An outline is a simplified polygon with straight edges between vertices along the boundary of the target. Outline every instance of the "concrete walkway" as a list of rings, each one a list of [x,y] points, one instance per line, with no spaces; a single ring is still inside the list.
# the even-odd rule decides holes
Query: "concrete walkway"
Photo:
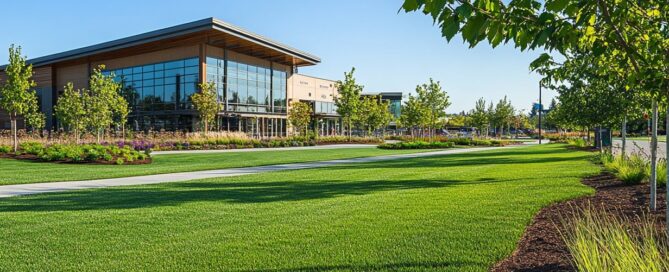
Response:
[[[293,147],[260,148],[229,149],[219,150],[186,150],[164,151],[155,151],[151,153],[152,156],[157,155],[182,154],[194,154],[209,153],[252,152],[275,151],[305,150],[339,149],[362,148],[374,148],[378,145],[374,144],[336,144],[332,145],[319,145],[315,146]]]
[[[317,168],[345,164],[373,162],[434,156],[465,153],[490,150],[515,148],[526,145],[515,145],[517,146],[473,148],[452,149],[419,153],[391,155],[335,160],[312,162],[274,165],[240,168],[236,168],[164,174],[120,178],[80,181],[58,182],[26,184],[10,185],[0,186],[0,198],[43,193],[99,188],[118,186],[138,185],[185,181],[199,179],[226,177],[238,176],[261,173],[288,170],[293,170]]]

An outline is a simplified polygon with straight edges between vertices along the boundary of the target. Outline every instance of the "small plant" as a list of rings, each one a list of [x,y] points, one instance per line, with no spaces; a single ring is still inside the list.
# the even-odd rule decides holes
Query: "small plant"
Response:
[[[5,154],[10,153],[12,149],[11,146],[4,145],[0,145],[0,154]]]
[[[621,157],[616,159],[617,168],[615,174],[623,183],[632,185],[642,183],[648,176],[648,170],[647,172],[648,165],[647,161],[643,159],[643,157],[639,155],[634,154],[625,159]]]
[[[563,237],[572,256],[574,264],[578,271],[669,271],[668,249],[665,242],[666,236],[658,233],[652,220],[648,218],[640,218],[641,223],[633,222],[626,218],[615,217],[605,212],[588,207],[579,212],[577,216],[565,219],[566,232],[563,233]],[[631,231],[630,226],[635,226]]]

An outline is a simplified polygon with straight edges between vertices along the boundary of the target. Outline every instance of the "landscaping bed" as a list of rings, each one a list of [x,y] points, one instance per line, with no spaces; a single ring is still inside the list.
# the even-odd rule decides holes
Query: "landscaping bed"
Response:
[[[666,194],[664,188],[658,188],[658,211],[653,212],[649,210],[649,184],[625,185],[608,172],[584,179],[583,183],[596,189],[595,195],[554,204],[541,210],[527,228],[513,254],[493,267],[492,271],[576,271],[572,263],[570,254],[561,234],[565,232],[565,228],[561,223],[565,217],[575,216],[578,211],[591,207],[595,209],[605,209],[608,213],[618,216],[627,218],[634,222],[644,215],[653,218],[658,232],[664,231],[664,224],[666,217]]]
[[[7,146],[0,146],[0,158],[10,158],[20,160],[27,160],[47,162],[62,163],[97,164],[110,164],[125,165],[130,164],[134,165],[139,164],[147,164],[152,162],[150,155],[150,149],[143,152],[138,151],[127,146],[106,145],[98,144],[57,144],[45,145],[41,143],[29,142],[21,143],[17,152],[11,152],[11,148]]]

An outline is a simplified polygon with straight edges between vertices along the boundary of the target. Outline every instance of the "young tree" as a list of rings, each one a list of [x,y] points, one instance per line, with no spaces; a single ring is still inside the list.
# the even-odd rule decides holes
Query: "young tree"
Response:
[[[86,97],[88,101],[85,103],[88,120],[88,127],[92,128],[96,136],[97,142],[100,143],[102,134],[103,134],[105,129],[110,127],[114,122],[115,111],[119,108],[116,104],[121,101],[125,101],[120,92],[121,88],[120,84],[116,83],[112,76],[103,75],[102,71],[106,68],[103,64],[94,69],[89,82],[89,87],[88,94]],[[127,106],[127,101],[125,105]]]
[[[486,102],[483,97],[476,101],[475,108],[470,111],[470,115],[472,122],[473,126],[477,128],[479,136],[482,136],[482,132],[487,128],[489,124],[489,120],[488,115],[486,109]]]
[[[337,81],[336,86],[338,92],[338,96],[334,97],[334,102],[337,107],[337,112],[343,119],[348,128],[349,140],[352,138],[352,126],[358,112],[361,99],[360,98],[363,88],[363,86],[357,84],[353,75],[355,71],[353,67],[349,73],[345,73],[345,77],[344,81]]]
[[[0,108],[4,109],[9,114],[12,133],[12,142],[14,151],[18,150],[18,132],[17,120],[19,116],[25,117],[28,125],[35,127],[43,127],[44,121],[43,115],[39,111],[36,92],[30,89],[36,86],[32,79],[32,65],[26,65],[26,58],[21,55],[21,47],[15,47],[13,44],[9,49],[9,64],[5,67],[6,81],[0,88]]]
[[[300,132],[304,130],[304,136],[308,136],[307,129],[310,122],[311,122],[312,110],[311,106],[308,103],[296,101],[292,101],[290,107],[288,115],[288,120],[295,130]]]
[[[446,115],[445,111],[450,105],[449,98],[446,92],[442,90],[439,82],[430,78],[429,83],[417,86],[416,90],[420,103],[425,109],[427,126],[430,130],[429,136],[431,141],[432,141],[434,130],[440,125],[442,120]]]
[[[409,128],[412,138],[415,137],[415,129],[421,126],[425,123],[424,120],[426,115],[424,107],[421,104],[417,97],[413,96],[409,94],[408,99],[404,103],[401,108],[400,123],[404,128]]]
[[[392,118],[389,108],[389,101],[383,101],[380,96],[366,96],[362,98],[358,115],[356,119],[356,124],[367,132],[368,135],[378,129],[386,127]]]
[[[200,84],[200,92],[192,94],[191,98],[193,105],[198,112],[199,117],[203,127],[205,136],[209,130],[209,126],[215,121],[216,117],[221,109],[221,107],[217,99],[217,96],[215,83],[210,82]]]
[[[88,92],[84,90],[75,90],[72,83],[68,82],[64,89],[63,95],[59,96],[56,106],[54,108],[56,116],[61,123],[71,131],[74,133],[76,143],[78,143],[82,132],[86,129],[87,121],[87,114],[85,104],[88,99]]]

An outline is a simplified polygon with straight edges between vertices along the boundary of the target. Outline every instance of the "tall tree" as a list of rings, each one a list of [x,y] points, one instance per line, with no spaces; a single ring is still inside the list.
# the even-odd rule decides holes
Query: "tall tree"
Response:
[[[334,102],[337,107],[337,112],[342,118],[348,129],[349,139],[350,140],[352,136],[352,128],[353,122],[359,109],[359,106],[361,102],[361,95],[363,88],[363,86],[357,84],[354,76],[355,68],[352,68],[350,72],[346,73],[343,81],[336,81],[336,87],[338,91],[338,95],[334,97]]]
[[[9,64],[5,67],[6,81],[0,88],[0,107],[9,114],[12,134],[12,140],[14,151],[18,151],[18,131],[17,120],[19,116],[26,117],[27,124],[36,127],[43,127],[43,115],[39,111],[37,96],[35,91],[30,89],[36,86],[35,82],[31,79],[33,74],[32,65],[26,65],[26,57],[21,56],[21,47],[16,47],[12,44],[9,50]]]
[[[197,111],[202,125],[204,130],[205,136],[209,131],[209,126],[215,121],[217,116],[221,109],[221,106],[217,99],[217,96],[215,83],[211,82],[200,83],[200,92],[195,93],[191,95],[191,98],[193,105]]]
[[[442,120],[446,115],[446,109],[450,106],[449,97],[446,92],[442,90],[439,82],[430,78],[429,83],[416,86],[416,92],[421,105],[425,108],[425,112],[427,115],[426,119],[429,130],[430,142],[433,138],[434,130],[440,125]]]
[[[289,123],[293,126],[296,131],[300,132],[304,132],[304,136],[308,136],[307,130],[308,126],[311,121],[312,111],[310,104],[304,102],[296,101],[292,101],[290,107],[288,115],[288,119]]]
[[[88,92],[83,90],[75,90],[72,83],[68,82],[64,89],[63,94],[58,98],[56,106],[54,108],[56,116],[60,122],[74,134],[76,143],[79,143],[81,133],[86,129],[87,121],[87,114],[85,106],[86,101],[88,101]]]

